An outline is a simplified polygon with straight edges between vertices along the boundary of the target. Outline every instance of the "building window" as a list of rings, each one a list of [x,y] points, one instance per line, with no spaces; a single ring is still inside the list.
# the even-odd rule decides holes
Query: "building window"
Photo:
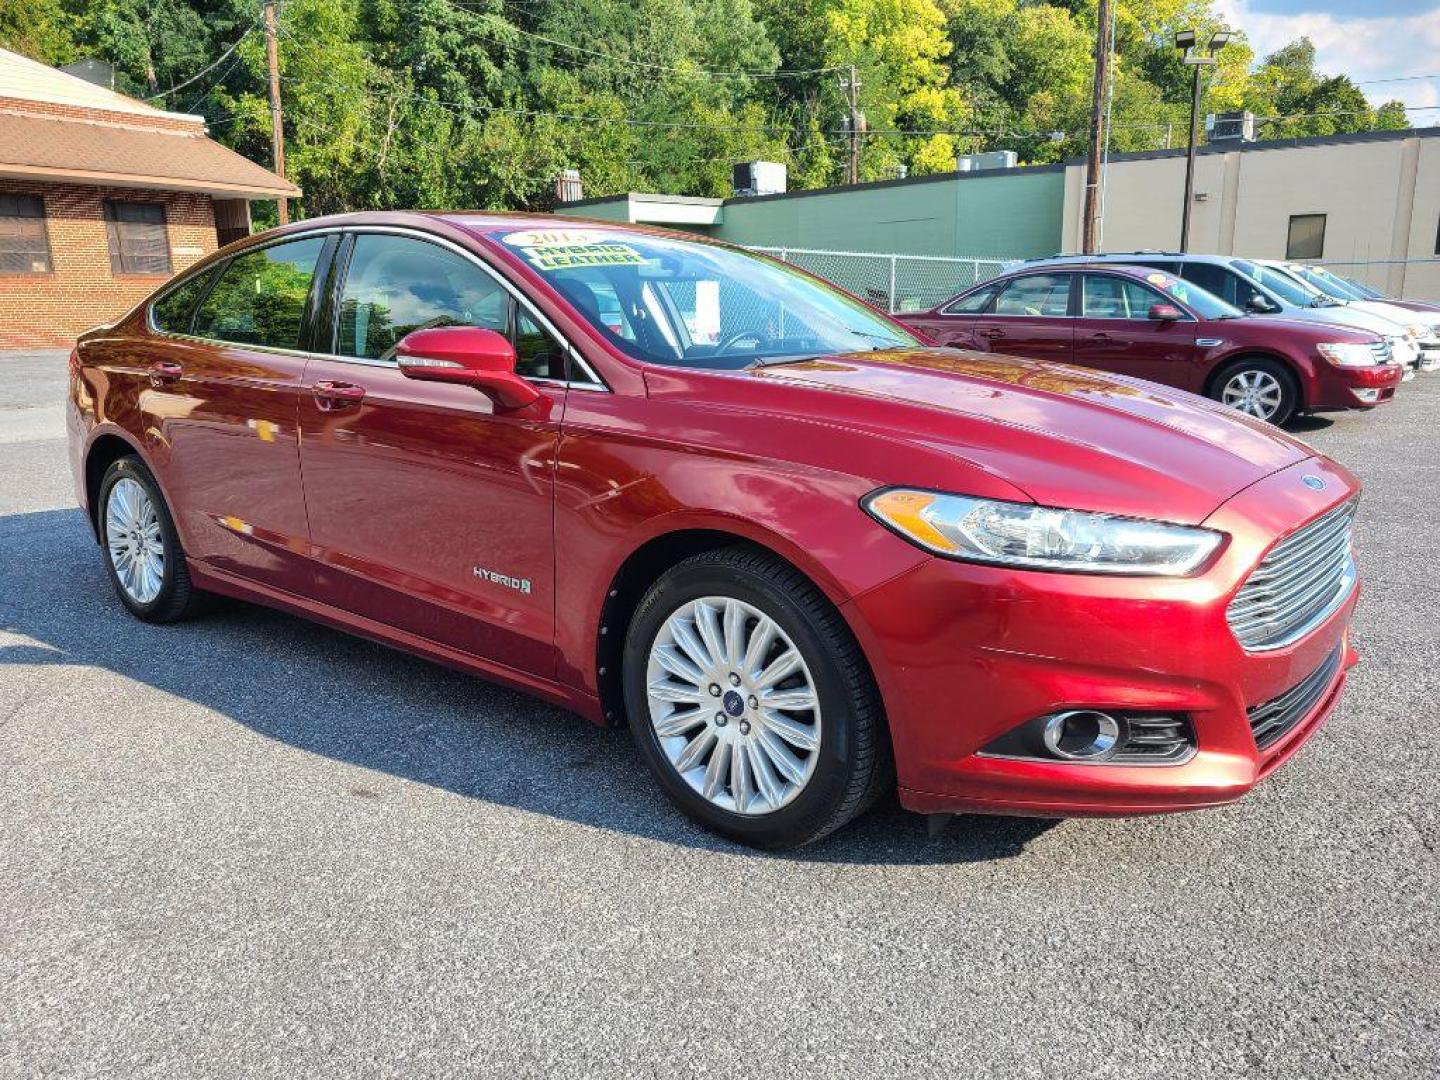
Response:
[[[0,274],[48,273],[52,269],[45,218],[44,203],[42,197],[21,195],[0,195]]]
[[[112,272],[118,274],[168,275],[172,272],[164,206],[158,203],[127,202],[107,200],[104,206],[109,238]]]
[[[1322,259],[1326,219],[1324,214],[1291,215],[1289,222],[1286,257],[1290,259]]]

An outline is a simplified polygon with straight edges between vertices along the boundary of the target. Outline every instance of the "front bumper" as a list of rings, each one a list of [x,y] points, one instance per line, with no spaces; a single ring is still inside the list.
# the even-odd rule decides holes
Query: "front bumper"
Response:
[[[851,616],[874,667],[887,706],[903,804],[919,812],[985,812],[1049,816],[1142,814],[1213,806],[1236,800],[1291,756],[1332,712],[1356,656],[1346,635],[1357,593],[1308,635],[1285,649],[1249,654],[1238,644],[1224,617],[1229,600],[1275,540],[1353,496],[1359,484],[1341,467],[1313,458],[1256,483],[1213,513],[1205,524],[1227,533],[1228,541],[1207,571],[1187,579],[1132,578],[1016,571],[934,559],[855,599]],[[1195,755],[1179,765],[1110,765],[985,756],[981,751],[993,740],[1035,716],[1076,708],[1185,713],[1198,743]],[[1272,745],[1261,751],[1252,735],[1247,710],[1277,697],[1320,667],[1338,647],[1341,662],[1313,708]],[[1317,493],[1299,482],[1306,473],[1326,478],[1326,490]]]
[[[1311,400],[1306,406],[1313,410],[1332,410],[1369,408],[1392,401],[1397,389],[1406,375],[1406,369],[1396,363],[1364,367],[1344,367],[1324,363],[1318,372],[1317,385]]]

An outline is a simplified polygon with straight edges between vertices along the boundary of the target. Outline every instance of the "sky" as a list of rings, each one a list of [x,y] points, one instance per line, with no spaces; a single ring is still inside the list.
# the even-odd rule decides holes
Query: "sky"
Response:
[[[1326,75],[1346,74],[1356,81],[1374,104],[1397,98],[1408,106],[1440,106],[1440,78],[1378,82],[1407,76],[1440,75],[1440,0],[1219,0],[1217,6],[1233,28],[1244,30],[1259,59],[1303,35],[1309,36],[1317,48],[1317,68]],[[1440,124],[1440,108],[1410,111],[1411,122],[1418,127]]]

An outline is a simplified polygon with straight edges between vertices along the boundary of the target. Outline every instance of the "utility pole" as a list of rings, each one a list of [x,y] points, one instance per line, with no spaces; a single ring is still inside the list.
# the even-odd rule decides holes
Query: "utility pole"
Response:
[[[849,149],[848,180],[849,184],[858,184],[860,177],[860,140],[863,123],[859,110],[858,97],[859,84],[855,64],[848,67],[848,79],[846,83],[849,100]]]
[[[282,108],[281,104],[278,59],[278,42],[274,0],[264,0],[264,20],[266,35],[266,47],[269,77],[269,93],[272,124],[272,147],[274,171],[283,181],[286,176]],[[289,220],[288,201],[283,195],[277,199],[279,225],[287,224]]]
[[[1098,246],[1098,217],[1100,174],[1105,132],[1104,110],[1110,73],[1110,43],[1112,12],[1111,0],[1099,0],[1097,36],[1095,50],[1095,70],[1092,97],[1092,107],[1083,210],[1082,251],[1086,254],[1096,253]]]

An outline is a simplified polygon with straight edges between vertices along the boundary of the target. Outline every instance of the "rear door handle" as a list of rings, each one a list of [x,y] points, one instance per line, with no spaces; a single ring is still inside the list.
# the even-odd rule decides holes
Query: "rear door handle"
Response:
[[[150,364],[148,371],[149,383],[156,388],[179,380],[183,374],[183,367],[177,363],[161,361]]]
[[[1089,335],[1088,340],[1097,343],[1105,343],[1112,340],[1108,332],[1100,331]]]
[[[325,380],[315,383],[312,387],[312,392],[320,409],[324,411],[335,411],[356,406],[364,399],[366,392],[364,387],[348,383]]]

